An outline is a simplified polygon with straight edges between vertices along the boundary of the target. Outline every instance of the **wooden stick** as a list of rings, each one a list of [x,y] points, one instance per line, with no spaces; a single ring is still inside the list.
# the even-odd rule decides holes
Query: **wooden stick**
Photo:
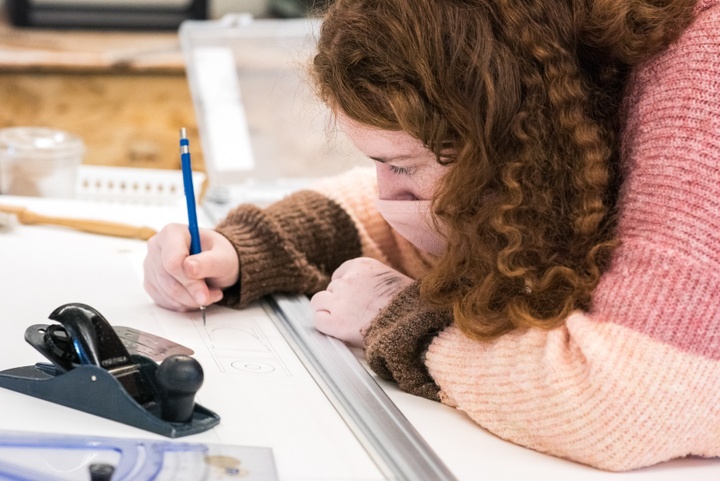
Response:
[[[89,233],[120,237],[147,240],[157,233],[154,229],[147,227],[139,227],[121,223],[96,220],[58,217],[39,214],[31,211],[24,207],[5,205],[0,205],[0,212],[10,213],[15,215],[20,223],[27,225],[41,224],[61,226]]]

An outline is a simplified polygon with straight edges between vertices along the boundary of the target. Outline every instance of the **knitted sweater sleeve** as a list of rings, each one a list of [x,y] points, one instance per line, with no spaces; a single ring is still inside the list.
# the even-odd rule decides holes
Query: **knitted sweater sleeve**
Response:
[[[242,307],[267,294],[280,292],[312,294],[326,287],[334,270],[344,261],[359,256],[361,249],[357,230],[351,218],[338,204],[319,193],[308,190],[296,193],[264,209],[248,204],[239,206],[229,213],[227,217],[214,228],[231,241],[237,252],[240,264],[240,274],[238,283],[225,290],[223,304],[236,307]]]
[[[720,3],[712,2],[715,6],[699,13],[693,25],[671,49],[641,68],[631,84],[623,143],[626,167],[619,231],[621,244],[595,293],[591,312],[573,314],[561,328],[549,331],[529,330],[510,333],[492,342],[473,342],[451,326],[435,337],[426,354],[426,366],[440,389],[440,399],[464,411],[479,424],[503,438],[534,449],[609,470],[628,470],[687,455],[720,456],[720,203]]]

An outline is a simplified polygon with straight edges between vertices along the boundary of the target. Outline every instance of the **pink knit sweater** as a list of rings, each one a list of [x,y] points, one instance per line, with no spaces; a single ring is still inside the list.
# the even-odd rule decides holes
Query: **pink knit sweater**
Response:
[[[552,331],[528,330],[514,332],[489,343],[471,341],[453,327],[446,328],[431,344],[425,360],[430,373],[441,389],[441,400],[464,411],[479,424],[503,438],[528,447],[609,470],[628,470],[687,455],[720,456],[720,0],[701,0],[694,24],[670,50],[642,66],[633,78],[627,102],[627,123],[622,137],[625,174],[619,229],[621,245],[596,291],[591,312],[573,314],[563,326]]]

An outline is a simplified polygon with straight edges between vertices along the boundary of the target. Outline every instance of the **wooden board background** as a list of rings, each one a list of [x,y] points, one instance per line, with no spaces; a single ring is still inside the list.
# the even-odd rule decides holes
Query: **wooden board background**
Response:
[[[187,127],[191,145],[199,145],[198,132],[187,82],[184,75],[55,73],[38,72],[24,73],[0,73],[0,127],[19,126],[44,126],[68,131],[80,136],[86,144],[85,164],[173,169],[179,168],[179,127]],[[193,149],[193,167],[197,170],[204,170],[200,149]]]
[[[86,144],[85,164],[173,169],[179,168],[178,129],[186,126],[191,144],[199,145],[198,132],[177,32],[134,32],[38,29],[13,27],[0,15],[0,128],[15,126],[42,126],[66,130],[80,136]],[[193,151],[193,167],[197,170],[205,170],[200,148]]]

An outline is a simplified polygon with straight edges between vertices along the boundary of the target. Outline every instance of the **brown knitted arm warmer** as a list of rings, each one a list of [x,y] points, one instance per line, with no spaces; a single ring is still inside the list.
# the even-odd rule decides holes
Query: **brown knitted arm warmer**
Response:
[[[251,205],[242,205],[233,210],[215,229],[229,239],[236,248],[240,263],[240,278],[237,284],[225,290],[223,304],[235,307],[241,307],[267,294],[278,292],[312,294],[326,287],[333,271],[343,262],[361,255],[361,248],[357,230],[350,217],[337,203],[314,191],[300,191],[264,209]]]
[[[420,297],[419,282],[415,282],[400,293],[393,300],[377,317],[365,333],[365,354],[368,364],[381,378],[397,382],[400,388],[407,392],[439,402],[439,388],[429,374],[424,364],[425,354],[434,337],[453,321],[451,310],[433,308],[424,304]]]

